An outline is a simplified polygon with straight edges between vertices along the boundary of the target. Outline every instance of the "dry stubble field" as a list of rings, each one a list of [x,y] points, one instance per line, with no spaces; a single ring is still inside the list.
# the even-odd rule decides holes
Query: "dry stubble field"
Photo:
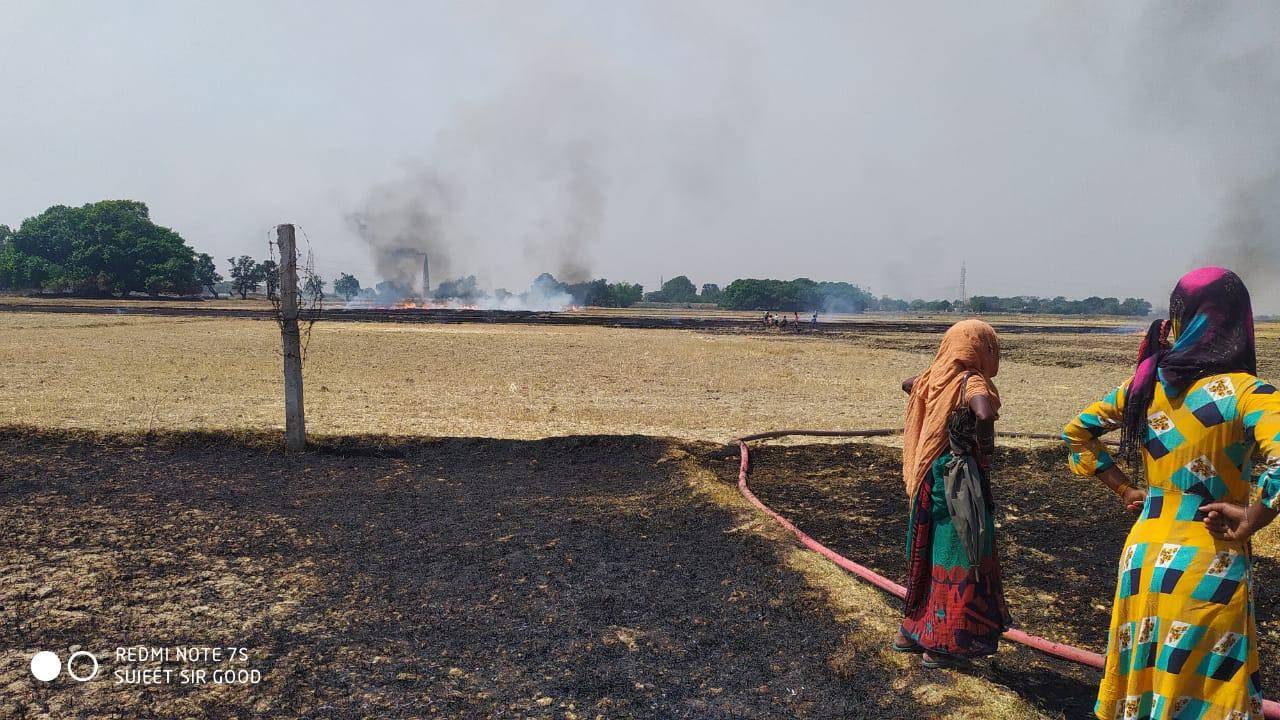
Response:
[[[18,717],[552,717],[1073,718],[1087,714],[1092,676],[1010,650],[971,673],[924,673],[882,645],[892,628],[894,605],[795,545],[743,505],[732,485],[734,463],[718,443],[741,432],[778,427],[840,428],[895,425],[903,405],[897,382],[926,363],[936,339],[919,334],[847,333],[814,337],[578,327],[317,325],[307,367],[309,426],[328,437],[298,460],[278,453],[271,431],[279,421],[277,329],[262,321],[0,313],[0,458],[0,573],[0,715]],[[760,490],[825,540],[892,573],[900,539],[893,453],[857,445],[827,445],[761,453]],[[1007,547],[1033,556],[1015,564],[1012,601],[1031,630],[1059,634],[1053,616],[1095,617],[1062,637],[1096,648],[1106,597],[1036,586],[1045,524],[1062,548],[1107,572],[1124,526],[1119,515],[1099,533],[1080,525],[1070,479],[1050,455],[1012,451],[1009,481],[1026,494],[1009,500]],[[1068,415],[1125,376],[1136,338],[1107,334],[1008,336],[1001,378],[1007,429],[1054,432]],[[106,648],[127,644],[223,643],[254,648],[248,664],[268,671],[262,685],[139,689],[105,683],[35,685],[23,665],[35,649]],[[1280,334],[1264,328],[1262,374],[1276,376]],[[1278,550],[1271,532],[1259,543],[1265,574]],[[1107,512],[1106,494],[1085,490],[1080,502]]]
[[[422,325],[334,323],[314,326],[305,368],[309,430],[323,434],[362,433],[522,438],[586,434],[637,434],[720,441],[748,432],[783,427],[839,429],[894,426],[903,408],[897,384],[926,364],[937,339],[919,334],[843,333],[824,337],[517,325]],[[254,320],[0,313],[0,416],[5,424],[115,431],[210,429],[239,431],[279,427],[281,420],[278,331],[272,323]],[[1074,410],[1124,379],[1135,340],[1127,334],[1011,336],[999,380],[1005,403],[1003,429],[1055,433]],[[1278,370],[1274,348],[1266,358]]]

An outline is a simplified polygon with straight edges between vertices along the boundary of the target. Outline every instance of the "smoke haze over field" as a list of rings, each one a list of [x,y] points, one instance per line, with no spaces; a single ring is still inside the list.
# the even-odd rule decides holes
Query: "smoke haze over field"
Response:
[[[369,247],[378,272],[411,285],[417,272],[408,250],[440,259],[442,272],[477,273],[496,283],[522,287],[541,272],[550,272],[566,283],[591,279],[598,251],[607,256],[609,242],[653,226],[654,219],[630,216],[639,201],[668,224],[670,233],[702,226],[716,196],[744,171],[734,123],[748,121],[743,88],[731,81],[739,73],[737,60],[722,58],[728,76],[711,78],[701,97],[690,94],[673,103],[660,83],[639,69],[611,66],[591,48],[545,42],[495,14],[490,17],[501,31],[516,33],[527,64],[518,69],[508,85],[488,99],[454,108],[447,123],[403,169],[388,168],[389,177],[373,186],[349,218],[358,235]],[[617,225],[606,232],[605,222],[610,210]]]
[[[230,2],[216,4],[8,2],[0,31],[1,165],[13,169],[0,184],[0,223],[14,225],[49,206],[125,197],[148,202],[153,216],[220,260],[245,253],[265,256],[268,230],[286,220],[303,226],[324,277],[352,271],[368,286],[381,279],[416,282],[425,248],[435,280],[475,274],[482,285],[522,290],[543,270],[569,282],[600,276],[657,286],[659,278],[685,274],[700,284],[748,276],[858,282],[877,294],[944,298],[956,293],[961,261],[968,264],[970,294],[1143,295],[1160,306],[1179,273],[1208,261],[1232,266],[1249,280],[1259,311],[1280,312],[1280,167],[1280,5],[1273,3],[952,3],[592,2],[547,1],[538,3]]]
[[[1275,309],[1280,281],[1280,133],[1276,129],[1280,111],[1280,5],[1273,3],[1161,3],[1147,7],[1136,20],[1136,41],[1127,51],[1120,74],[1130,84],[1131,109],[1138,125],[1154,133],[1167,132],[1194,147],[1207,149],[1203,172],[1216,186],[1219,207],[1212,234],[1199,255],[1200,262],[1225,265],[1240,270],[1264,305]]]

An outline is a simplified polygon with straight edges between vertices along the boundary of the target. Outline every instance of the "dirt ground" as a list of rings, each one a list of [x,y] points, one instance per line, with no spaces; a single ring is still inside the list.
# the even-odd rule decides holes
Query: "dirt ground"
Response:
[[[0,432],[0,454],[5,457],[0,508],[0,649],[0,716],[18,718],[450,717],[619,718],[912,718],[990,716],[1064,717],[1032,681],[1014,683],[1029,697],[988,685],[980,698],[955,691],[967,678],[881,663],[866,650],[865,632],[835,618],[828,601],[783,560],[790,546],[745,530],[740,517],[691,489],[690,468],[730,469],[720,446],[621,436],[514,440],[351,438],[319,447],[294,460],[265,438],[191,434],[144,438],[11,429]],[[115,647],[243,646],[246,658],[202,665],[261,670],[262,682],[248,685],[116,684],[115,673],[146,668],[190,669],[192,662],[118,660]],[[25,665],[38,648],[66,655],[81,648],[101,656],[101,675],[82,685],[64,676],[46,685],[31,681]]]

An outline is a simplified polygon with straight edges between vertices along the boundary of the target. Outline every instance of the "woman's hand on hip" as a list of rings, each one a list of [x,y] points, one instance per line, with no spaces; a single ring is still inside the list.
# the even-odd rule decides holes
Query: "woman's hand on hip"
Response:
[[[1223,502],[1216,502],[1200,506],[1200,510],[1206,513],[1204,524],[1209,533],[1216,538],[1224,540],[1241,541],[1250,537],[1258,528],[1254,527],[1246,506]]]
[[[1128,476],[1118,467],[1113,465],[1097,474],[1097,479],[1120,497],[1127,510],[1135,513],[1141,511],[1147,496],[1147,489],[1137,488],[1130,485]]]
[[[1129,486],[1120,495],[1122,501],[1125,505],[1127,510],[1134,513],[1140,512],[1144,506],[1148,493],[1146,489],[1140,488],[1136,488]]]

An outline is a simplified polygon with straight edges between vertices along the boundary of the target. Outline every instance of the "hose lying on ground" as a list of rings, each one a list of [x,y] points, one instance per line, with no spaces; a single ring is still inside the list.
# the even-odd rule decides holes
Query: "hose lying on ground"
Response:
[[[750,466],[749,441],[791,436],[834,437],[880,437],[900,434],[901,430],[885,429],[858,431],[779,430],[744,436],[736,440],[740,455],[738,487],[742,495],[754,506],[795,535],[802,545],[822,555],[843,569],[901,600],[905,599],[906,591],[904,587],[866,567],[850,560],[815,540],[759,499],[750,489],[747,482]],[[1101,654],[1053,641],[1012,628],[1004,632],[1005,639],[1055,657],[1102,670],[1105,660]],[[1265,699],[1263,703],[1264,717],[1272,720],[1280,720],[1280,703]],[[1017,437],[1031,439],[1060,440],[1057,436],[1029,433],[1000,433],[1004,437]]]
[[[733,442],[746,442],[790,436],[833,437],[883,437],[901,435],[903,431],[899,427],[890,429],[880,429],[849,431],[817,430],[799,430],[789,429],[770,431],[743,436]],[[998,437],[1036,440],[1061,441],[1061,436],[1041,433],[1017,432],[999,432]],[[1103,441],[1108,444],[1119,445],[1113,441]]]

